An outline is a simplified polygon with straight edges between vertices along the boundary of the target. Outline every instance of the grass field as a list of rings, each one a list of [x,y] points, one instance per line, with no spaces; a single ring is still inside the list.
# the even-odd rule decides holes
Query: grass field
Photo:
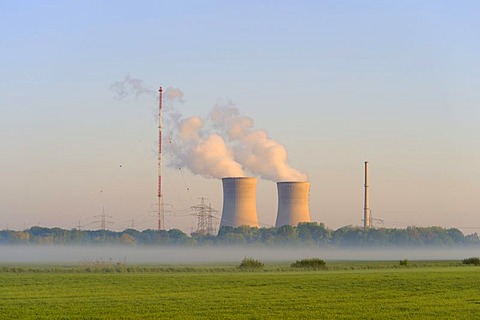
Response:
[[[416,267],[384,269],[385,263],[364,263],[362,268],[354,268],[362,263],[343,263],[327,271],[310,272],[298,271],[274,271],[282,268],[279,264],[266,272],[238,272],[223,266],[220,270],[202,268],[180,269],[175,272],[94,273],[82,272],[52,272],[48,269],[34,271],[26,268],[19,272],[0,272],[0,316],[4,319],[193,319],[391,319],[472,319],[480,318],[480,268],[460,266],[456,263],[425,263]]]

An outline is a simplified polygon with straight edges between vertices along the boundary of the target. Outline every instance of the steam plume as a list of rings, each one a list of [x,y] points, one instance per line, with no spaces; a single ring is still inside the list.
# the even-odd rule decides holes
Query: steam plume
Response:
[[[114,82],[109,89],[114,92],[114,98],[117,100],[121,100],[125,98],[132,92],[138,97],[142,95],[155,95],[156,93],[155,91],[144,86],[143,81],[139,79],[133,78],[127,73],[124,80]]]
[[[231,103],[229,106],[216,106],[212,111],[209,116],[215,126],[225,133],[229,140],[234,146],[233,148],[235,160],[250,172],[265,179],[275,181],[306,181],[308,180],[306,175],[288,165],[288,155],[285,147],[278,142],[270,138],[265,130],[254,129],[254,120],[241,114]]]
[[[175,101],[176,100],[181,103],[183,103],[185,102],[184,98],[184,94],[180,89],[171,87],[168,87],[165,91],[165,98],[171,101]]]
[[[226,106],[215,106],[205,120],[198,117],[191,117],[180,121],[177,132],[180,137],[175,140],[180,143],[181,148],[174,153],[174,158],[181,164],[187,167],[194,173],[211,178],[220,178],[230,176],[243,176],[245,171],[272,181],[308,181],[306,175],[288,165],[288,155],[285,147],[269,137],[266,131],[254,129],[254,120],[241,114],[231,103]]]
[[[183,92],[179,88],[167,87],[164,92],[164,98],[171,104],[169,108],[164,109],[165,130],[173,145],[168,151],[172,157],[170,165],[177,167],[186,167],[194,173],[209,178],[218,178],[240,176],[245,176],[246,172],[273,181],[308,181],[307,175],[289,166],[286,148],[278,142],[270,138],[265,130],[254,129],[254,119],[241,115],[238,109],[231,102],[224,106],[215,106],[204,120],[197,116],[184,118],[181,113],[172,107],[172,103],[185,103]],[[156,97],[158,92],[144,86],[143,81],[132,77],[128,74],[123,80],[114,82],[110,87],[115,99],[120,100],[125,98],[132,93],[137,97],[144,95]]]
[[[234,160],[232,148],[228,147],[223,137],[218,134],[214,133],[206,135],[202,134],[201,130],[204,126],[204,121],[198,117],[191,117],[180,121],[179,132],[180,136],[177,142],[180,142],[180,148],[176,149],[174,155],[177,161],[176,165],[187,166],[193,173],[201,175],[208,178],[221,178],[227,176],[244,176],[242,166]]]

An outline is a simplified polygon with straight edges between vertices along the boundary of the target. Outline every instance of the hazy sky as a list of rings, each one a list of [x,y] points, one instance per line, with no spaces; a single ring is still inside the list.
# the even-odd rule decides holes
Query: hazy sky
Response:
[[[140,229],[155,228],[156,178],[157,102],[153,96],[132,94],[118,101],[109,87],[127,75],[142,80],[145,88],[174,87],[183,91],[185,102],[165,105],[188,116],[206,117],[213,106],[232,103],[260,129],[287,148],[291,166],[307,174],[311,183],[310,206],[312,219],[333,228],[349,225],[360,225],[363,213],[363,161],[370,161],[371,209],[374,218],[381,219],[386,227],[431,226],[457,227],[467,233],[480,232],[480,19],[480,2],[474,1],[221,1],[16,1],[0,0],[0,229],[21,229],[32,225],[95,228],[104,207],[112,230],[121,230],[132,225]],[[222,211],[222,181],[193,175],[185,168],[164,168],[164,196],[170,212],[166,217],[166,227],[190,232],[197,222],[187,209],[203,198]],[[257,192],[259,221],[264,227],[276,223],[276,183],[259,179]],[[177,147],[165,138],[165,154]]]

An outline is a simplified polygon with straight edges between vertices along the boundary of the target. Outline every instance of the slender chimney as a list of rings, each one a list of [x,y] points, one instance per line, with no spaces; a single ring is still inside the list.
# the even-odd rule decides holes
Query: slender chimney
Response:
[[[364,229],[371,227],[371,221],[370,202],[369,195],[368,174],[368,163],[369,162],[365,161],[364,176],[364,182],[365,180],[364,187]]]

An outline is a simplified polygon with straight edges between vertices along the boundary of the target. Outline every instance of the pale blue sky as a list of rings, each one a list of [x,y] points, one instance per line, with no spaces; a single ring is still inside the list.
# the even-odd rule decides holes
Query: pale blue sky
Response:
[[[330,228],[361,224],[363,184],[362,167],[365,159],[371,162],[371,206],[374,217],[383,220],[387,227],[403,227],[408,225],[458,227],[467,233],[480,232],[480,106],[480,19],[480,2],[474,1],[258,1],[10,1],[0,0],[0,144],[0,227],[17,229],[32,225],[72,227],[80,223],[94,229],[93,216],[101,214],[103,206],[114,222],[111,229],[122,230],[135,218],[137,228],[155,227],[152,204],[156,203],[156,101],[151,98],[130,96],[121,101],[114,100],[109,86],[129,74],[153,89],[161,85],[180,88],[185,94],[186,103],[175,106],[185,115],[205,115],[217,102],[232,100],[243,114],[253,118],[257,128],[266,129],[272,138],[287,146],[291,165],[308,174],[311,182],[311,220],[327,223]],[[186,170],[165,169],[165,201],[172,204],[176,214],[167,216],[167,227],[190,231],[196,221],[182,210],[196,203],[198,197],[206,196],[215,208],[222,209],[221,181],[193,176]],[[259,220],[264,225],[274,225],[276,209],[275,183],[259,180],[258,201]]]

